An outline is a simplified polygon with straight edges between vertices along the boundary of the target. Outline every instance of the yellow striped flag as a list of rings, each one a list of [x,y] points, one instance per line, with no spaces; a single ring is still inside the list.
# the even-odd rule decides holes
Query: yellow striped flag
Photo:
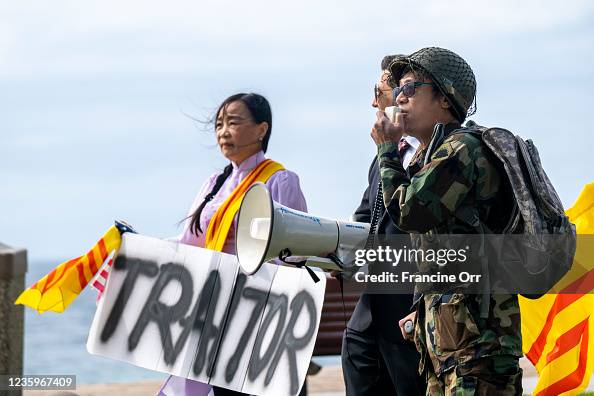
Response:
[[[47,275],[23,292],[14,303],[21,304],[34,309],[41,313],[50,311],[62,313],[86,286],[95,275],[111,251],[118,249],[121,244],[121,234],[117,226],[112,226],[98,242],[84,255],[62,263]]]
[[[594,367],[594,293],[594,246],[590,243],[594,239],[587,237],[578,237],[576,252],[572,269],[554,288],[560,294],[548,294],[536,300],[532,300],[520,297],[522,327],[523,349],[526,356],[534,365],[540,375],[533,396],[576,395],[588,386]],[[565,212],[576,226],[577,234],[594,234],[594,182],[585,186],[573,207]]]

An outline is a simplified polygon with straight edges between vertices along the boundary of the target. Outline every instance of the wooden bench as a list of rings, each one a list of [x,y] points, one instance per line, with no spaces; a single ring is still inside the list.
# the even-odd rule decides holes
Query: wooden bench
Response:
[[[324,356],[341,355],[341,349],[343,332],[347,323],[351,316],[359,298],[360,293],[344,291],[344,306],[339,283],[335,278],[327,277],[325,296],[318,333],[314,348],[313,356]]]

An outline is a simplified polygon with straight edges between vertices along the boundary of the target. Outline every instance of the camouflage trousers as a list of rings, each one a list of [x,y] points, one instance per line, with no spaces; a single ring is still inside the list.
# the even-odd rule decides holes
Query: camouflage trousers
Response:
[[[514,396],[522,396],[522,370],[519,366],[517,358],[512,356],[496,356],[482,358],[464,363],[443,374],[439,379],[431,369],[427,373],[427,395],[436,396],[489,396],[493,395]]]
[[[516,296],[506,295],[488,295],[489,308],[487,317],[480,316],[481,296],[453,293],[445,294],[424,295],[419,301],[415,326],[415,343],[421,355],[419,370],[427,379],[427,395],[522,395],[522,371],[519,366],[519,358],[522,354],[519,309]]]

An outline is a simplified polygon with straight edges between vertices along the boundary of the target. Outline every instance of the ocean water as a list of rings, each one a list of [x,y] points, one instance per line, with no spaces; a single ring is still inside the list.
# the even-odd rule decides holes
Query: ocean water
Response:
[[[77,375],[77,383],[98,383],[127,382],[145,380],[164,380],[168,375],[114,360],[92,355],[86,351],[86,342],[95,311],[97,292],[88,285],[83,292],[68,308],[65,312],[60,314],[49,312],[40,315],[28,308],[25,309],[25,341],[24,374],[48,374]],[[62,261],[58,260],[50,262],[30,262],[26,285],[29,286],[45,275]],[[314,359],[317,363],[323,366],[340,364],[340,357],[322,357]]]

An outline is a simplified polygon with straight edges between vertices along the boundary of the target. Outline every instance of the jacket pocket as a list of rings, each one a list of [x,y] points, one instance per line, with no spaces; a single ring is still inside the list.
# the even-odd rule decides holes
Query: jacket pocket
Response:
[[[430,310],[433,317],[435,327],[433,340],[435,344],[434,348],[436,355],[440,356],[445,355],[450,355],[465,348],[478,338],[480,333],[475,320],[468,306],[469,302],[464,294],[459,294],[455,293],[443,295]]]

